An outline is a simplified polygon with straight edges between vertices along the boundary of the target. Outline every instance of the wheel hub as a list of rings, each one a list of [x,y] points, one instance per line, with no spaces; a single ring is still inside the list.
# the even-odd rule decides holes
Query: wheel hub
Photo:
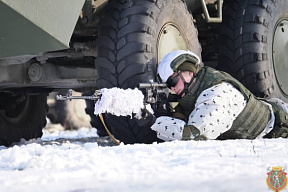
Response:
[[[79,121],[80,120],[84,122],[90,122],[91,120],[91,118],[87,115],[85,111],[86,105],[85,101],[81,100],[75,100],[75,103],[73,107],[73,111],[77,117]]]
[[[8,94],[7,95],[5,94],[6,95],[1,97],[6,97],[5,99],[1,98],[1,101],[5,101],[5,106],[0,111],[0,115],[8,121],[11,122],[16,123],[22,121],[26,117],[30,107],[31,103],[30,97],[25,95],[22,95],[12,96]]]
[[[288,55],[287,57],[288,51],[288,20],[286,19],[281,19],[283,20],[279,20],[279,21],[275,28],[273,42],[273,61],[276,78],[278,82],[279,86],[284,94],[288,95],[288,78],[287,74],[288,68]]]
[[[159,34],[158,39],[158,59],[157,63],[167,54],[170,52],[177,50],[187,50],[187,46],[185,42],[184,38],[178,28],[171,24],[167,24],[165,25],[164,25]]]

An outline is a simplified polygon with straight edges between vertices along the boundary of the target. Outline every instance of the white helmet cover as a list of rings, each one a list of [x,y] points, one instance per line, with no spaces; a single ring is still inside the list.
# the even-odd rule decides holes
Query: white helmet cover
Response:
[[[200,58],[194,53],[188,50],[187,51],[183,50],[176,50],[178,51],[174,51],[167,54],[162,58],[158,66],[157,72],[160,77],[162,81],[162,83],[165,83],[167,80],[174,72],[171,66],[170,65],[173,60],[179,56],[183,54],[189,54],[197,58],[199,62],[198,65],[200,62]]]

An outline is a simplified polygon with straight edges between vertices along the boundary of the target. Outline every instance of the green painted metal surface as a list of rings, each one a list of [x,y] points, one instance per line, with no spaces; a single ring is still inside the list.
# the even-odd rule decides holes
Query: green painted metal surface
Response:
[[[10,57],[22,55],[37,55],[42,52],[61,50],[69,48],[69,42],[84,2],[84,0],[53,0],[49,1],[39,0],[35,1],[27,0],[15,0],[11,1],[5,0],[0,0],[0,58]]]

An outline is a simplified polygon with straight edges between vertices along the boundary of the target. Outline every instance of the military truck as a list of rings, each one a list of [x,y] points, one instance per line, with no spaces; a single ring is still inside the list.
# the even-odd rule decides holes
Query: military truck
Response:
[[[72,89],[87,95],[96,89],[116,87],[125,88],[133,88],[140,82],[156,81],[156,68],[157,64],[165,54],[171,51],[181,49],[188,49],[201,56],[204,64],[215,67],[228,72],[238,79],[258,97],[278,97],[288,102],[287,66],[288,38],[288,0],[150,0],[39,0],[35,1],[27,0],[0,0],[0,144],[8,146],[22,138],[27,139],[42,137],[42,128],[46,125],[47,103],[46,98],[49,93],[63,89]],[[104,114],[104,119],[108,127],[116,137],[125,143],[134,142],[143,142],[145,138],[139,138],[138,133],[142,131],[141,127],[148,126],[149,122],[138,121],[129,117],[118,117],[108,114]],[[105,131],[98,118],[93,115],[94,103],[87,103],[86,112],[91,115],[91,122],[93,127],[97,127],[99,135],[105,135]],[[129,141],[124,139],[130,137]]]

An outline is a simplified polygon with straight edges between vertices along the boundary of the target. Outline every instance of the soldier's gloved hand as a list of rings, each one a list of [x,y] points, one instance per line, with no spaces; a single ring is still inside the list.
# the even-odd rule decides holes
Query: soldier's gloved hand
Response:
[[[162,117],[157,118],[155,123],[152,125],[151,129],[157,132],[157,137],[165,141],[182,140],[192,140],[190,139],[199,140],[206,140],[205,137],[200,135],[200,131],[195,127],[191,125],[186,125],[185,121],[179,119],[166,116],[162,116]]]
[[[148,111],[145,107],[144,109],[141,109],[141,118],[147,119],[146,118],[152,115],[149,110]]]
[[[141,113],[140,116],[137,117],[136,123],[140,126],[144,126],[148,128],[152,126],[156,119],[155,117],[148,109],[144,108],[145,109],[141,109]]]
[[[192,140],[190,139],[197,140],[207,140],[207,137],[202,134],[201,136],[199,129],[198,130],[195,126],[191,125],[185,125],[183,132],[182,139],[183,140]]]

